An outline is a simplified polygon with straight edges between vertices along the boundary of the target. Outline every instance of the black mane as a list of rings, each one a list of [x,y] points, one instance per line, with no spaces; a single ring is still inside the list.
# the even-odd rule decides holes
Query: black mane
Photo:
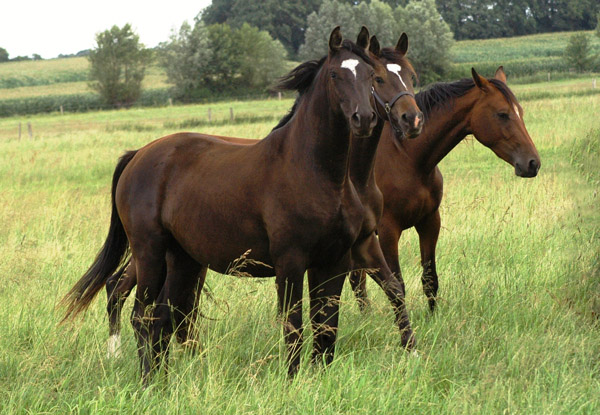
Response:
[[[463,96],[476,86],[473,78],[466,78],[457,81],[446,83],[436,83],[424,90],[416,94],[415,98],[417,104],[426,117],[435,109],[439,107],[446,107],[451,105],[454,99]],[[487,80],[499,90],[510,104],[518,102],[515,96],[505,83],[494,78]]]
[[[291,109],[279,122],[271,131],[275,130],[286,124],[294,115],[300,100],[303,95],[311,86],[317,74],[323,65],[327,57],[327,55],[318,60],[312,60],[302,63],[285,76],[281,78],[274,88],[275,90],[286,91],[296,91],[298,95]],[[375,63],[365,50],[349,40],[343,40],[341,48],[349,51],[361,58],[366,63],[373,66]]]

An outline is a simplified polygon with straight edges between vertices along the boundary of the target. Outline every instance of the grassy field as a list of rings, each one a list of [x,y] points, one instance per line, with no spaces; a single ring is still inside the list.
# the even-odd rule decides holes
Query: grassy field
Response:
[[[158,382],[145,390],[140,387],[134,338],[129,324],[124,317],[123,357],[111,361],[106,356],[107,322],[102,294],[81,322],[58,327],[62,311],[55,307],[58,301],[90,265],[108,230],[110,179],[117,158],[124,150],[136,148],[158,137],[181,129],[254,138],[264,136],[292,103],[288,100],[212,104],[213,124],[206,123],[207,105],[0,119],[0,238],[0,304],[0,413],[70,413],[337,414],[408,413],[431,414],[592,414],[600,412],[600,218],[598,207],[600,176],[600,96],[594,95],[536,97],[537,85],[522,85],[515,89],[517,96],[531,94],[523,103],[527,127],[540,152],[542,167],[537,179],[516,178],[512,168],[472,139],[460,144],[441,164],[446,186],[437,263],[441,287],[440,309],[430,316],[420,285],[419,247],[415,232],[407,232],[400,242],[400,260],[408,290],[407,304],[418,341],[419,359],[402,353],[390,308],[381,292],[369,281],[374,306],[361,315],[348,287],[344,289],[337,354],[334,363],[325,370],[309,364],[310,335],[299,375],[292,382],[286,377],[284,348],[276,312],[274,280],[254,281],[210,273],[207,284],[215,299],[202,298],[200,308],[208,318],[198,322],[202,353],[192,356],[174,344],[168,381]],[[17,123],[32,122],[34,139],[16,139]],[[572,89],[568,83],[545,84],[545,90]],[[234,123],[227,122],[230,106],[238,115]]]

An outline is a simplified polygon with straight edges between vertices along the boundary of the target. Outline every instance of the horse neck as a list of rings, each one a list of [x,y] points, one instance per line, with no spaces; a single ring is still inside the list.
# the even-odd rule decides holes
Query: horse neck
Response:
[[[419,137],[407,143],[405,147],[411,158],[422,172],[426,174],[432,172],[442,159],[461,141],[470,133],[470,116],[477,99],[475,88],[464,95],[453,99],[449,106],[442,105],[433,109],[426,119],[423,131]]]
[[[293,119],[289,124],[290,132],[294,135],[295,139],[290,140],[292,163],[304,165],[309,164],[309,171],[313,171],[316,166],[319,173],[335,184],[342,184],[347,180],[350,143],[350,131],[346,117],[340,112],[336,112],[332,109],[328,95],[323,88],[315,88],[307,92]]]
[[[365,138],[358,138],[352,137],[351,142],[350,160],[349,161],[350,177],[354,185],[359,188],[367,186],[374,181],[374,169],[376,152],[384,125],[384,121],[380,118],[370,136]]]

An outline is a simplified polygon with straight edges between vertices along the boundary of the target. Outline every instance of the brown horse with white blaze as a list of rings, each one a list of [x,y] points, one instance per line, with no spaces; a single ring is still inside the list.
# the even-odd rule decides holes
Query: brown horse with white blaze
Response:
[[[541,164],[538,152],[525,126],[523,109],[506,83],[506,78],[503,68],[499,67],[492,79],[481,77],[473,68],[472,78],[449,83],[439,83],[416,95],[417,104],[425,112],[426,122],[419,139],[412,141],[398,141],[390,134],[383,133],[377,153],[375,172],[377,183],[384,195],[383,216],[378,228],[380,244],[388,264],[396,275],[402,275],[398,258],[398,241],[404,230],[415,227],[419,237],[423,271],[422,278],[423,288],[428,300],[430,309],[434,311],[438,289],[438,277],[436,269],[435,250],[441,225],[439,209],[443,193],[443,180],[438,164],[461,140],[471,133],[481,143],[490,149],[500,158],[513,166],[517,177],[536,177]],[[360,303],[365,303],[367,299],[364,273],[356,272],[351,275],[351,283]]]
[[[360,231],[352,248],[353,265],[337,264],[340,275],[355,266],[379,270],[373,276],[376,282],[382,283],[386,278],[379,275],[391,273],[380,250],[375,233],[382,212],[383,200],[381,193],[375,182],[374,169],[375,154],[381,133],[384,128],[390,130],[398,140],[417,137],[421,131],[423,123],[423,115],[416,105],[412,84],[415,74],[411,64],[405,57],[408,49],[408,37],[403,32],[394,48],[381,49],[375,35],[369,43],[369,51],[382,63],[375,65],[373,95],[376,101],[375,107],[380,116],[371,138],[352,138],[351,151],[349,162],[350,176],[353,186],[365,208]],[[120,341],[120,314],[125,300],[136,284],[135,266],[127,264],[106,281],[107,301],[107,310],[109,318],[109,328],[108,355],[117,354]],[[323,327],[325,323],[320,318],[323,314],[322,309],[327,306],[324,301],[312,295],[311,300],[311,319],[316,326]],[[274,129],[282,127],[293,118],[297,104],[306,90],[309,76],[314,76],[316,72],[311,74],[307,72],[304,84],[292,86],[300,95],[291,111],[286,115]],[[176,333],[178,341],[188,345],[188,323],[192,318],[177,328]],[[249,145],[256,144],[258,140],[253,140],[230,137],[219,137],[231,143]],[[196,303],[192,289],[192,295],[188,303],[188,308],[193,316]],[[320,279],[313,275],[316,271],[309,271],[309,285],[314,286],[313,281]],[[398,316],[399,320],[409,320],[405,313]],[[203,279],[206,272],[205,268],[200,271]],[[359,35],[357,44],[364,42]],[[309,289],[312,294],[320,289]],[[408,330],[404,336],[411,335]]]
[[[289,356],[289,370],[292,375],[297,370],[301,343],[303,275],[306,269],[327,270],[346,256],[360,229],[364,208],[348,176],[350,137],[370,137],[378,121],[371,102],[375,61],[362,48],[342,39],[338,27],[330,35],[328,56],[319,62],[309,62],[296,69],[288,78],[293,84],[307,66],[316,67],[317,72],[299,101],[295,113],[288,123],[272,132],[257,144],[249,146],[233,145],[215,137],[200,134],[182,133],[161,138],[136,151],[126,154],[118,164],[113,177],[113,211],[109,236],[95,263],[66,296],[67,316],[83,311],[126,256],[128,241],[135,266],[138,286],[132,321],[135,330],[144,380],[159,366],[161,354],[167,355],[169,337],[186,314],[171,310],[186,309],[190,289],[203,283],[198,278],[203,266],[224,273],[234,261],[248,251],[250,261],[243,270],[255,277],[275,276],[280,310],[285,317],[284,330]],[[382,283],[397,309],[404,307],[403,292],[391,272]],[[403,320],[404,328],[410,333],[408,322]],[[403,341],[408,348],[413,344]]]

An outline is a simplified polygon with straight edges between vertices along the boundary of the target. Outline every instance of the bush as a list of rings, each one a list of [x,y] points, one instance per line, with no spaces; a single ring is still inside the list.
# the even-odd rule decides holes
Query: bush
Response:
[[[206,26],[201,22],[196,22],[193,28],[186,22],[181,27],[178,33],[172,35],[169,42],[160,45],[160,61],[167,74],[168,82],[174,85],[173,92],[175,98],[185,102],[196,101],[214,94],[228,95],[233,91],[264,91],[274,80],[285,72],[285,50],[279,41],[273,40],[268,33],[245,24],[238,29],[233,29],[225,23]]]
[[[569,42],[565,50],[564,56],[569,65],[574,68],[579,72],[582,72],[588,69],[590,69],[594,58],[591,54],[591,50],[588,37],[585,33],[576,33],[569,38]]]

